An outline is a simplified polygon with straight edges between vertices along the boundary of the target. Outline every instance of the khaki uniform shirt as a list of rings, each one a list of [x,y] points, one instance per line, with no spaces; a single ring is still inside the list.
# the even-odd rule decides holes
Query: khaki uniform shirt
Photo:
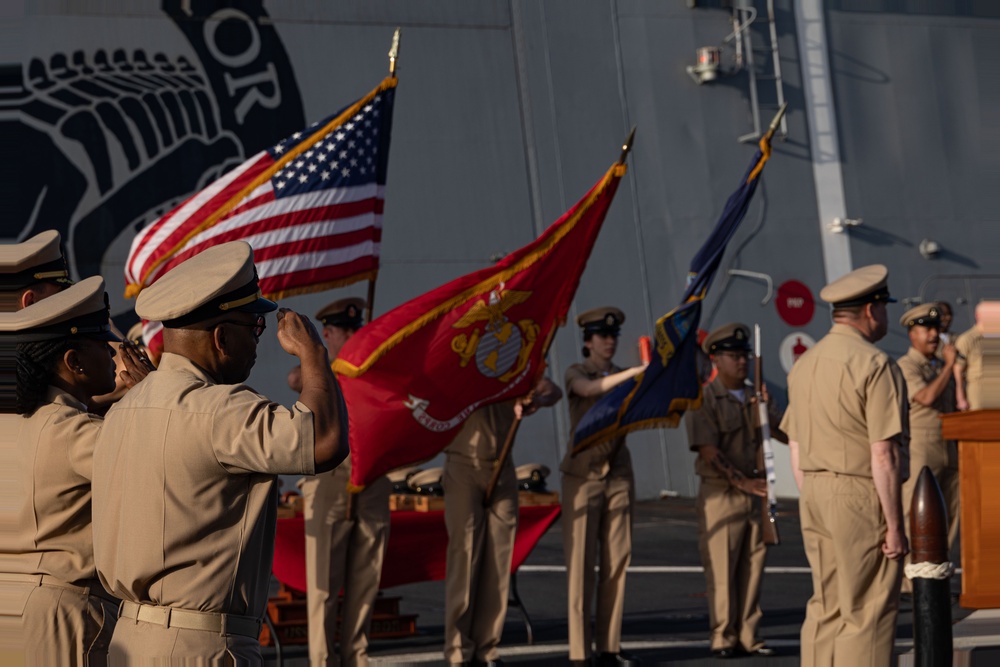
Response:
[[[806,472],[825,471],[871,478],[871,443],[893,439],[904,447],[904,456],[909,442],[908,402],[905,381],[896,363],[867,340],[855,328],[842,324],[834,324],[829,333],[795,363],[788,378],[789,407],[780,426],[790,439],[799,443],[800,469]]]
[[[276,530],[276,474],[314,474],[314,436],[312,414],[299,402],[289,411],[242,385],[217,385],[207,373],[185,357],[165,353],[158,367],[109,411],[94,453],[94,537],[97,568],[104,587],[119,597],[134,602],[261,618],[266,606]]]
[[[961,357],[956,361],[956,365],[965,368],[966,382],[977,382],[981,380],[983,375],[983,363],[982,344],[983,338],[978,328],[975,326],[959,335],[955,342],[955,346]]]
[[[953,377],[932,406],[925,406],[911,400],[909,406],[911,442],[910,447],[913,452],[922,451],[922,460],[933,460],[939,456],[942,460],[942,465],[957,465],[957,456],[945,442],[942,435],[942,425],[939,416],[956,411],[955,385]],[[908,395],[911,399],[937,378],[941,371],[943,363],[937,356],[929,359],[911,347],[897,362],[906,381]],[[918,474],[920,470],[911,470],[911,476]]]
[[[91,486],[93,449],[103,419],[87,413],[87,406],[61,390],[50,386],[44,402],[29,416],[7,414],[0,416],[0,429],[13,446],[3,459],[0,479],[0,572],[18,574],[39,574],[50,575],[68,583],[82,583],[96,578],[91,528]]]
[[[631,464],[630,457],[623,438],[603,443],[572,456],[573,443],[572,436],[560,468],[563,473],[587,479],[600,479],[610,475],[624,475],[631,474]],[[572,434],[585,414],[602,396],[583,397],[574,393],[570,387],[574,379],[579,378],[590,380],[596,380],[604,375],[588,357],[582,364],[573,364],[567,370],[565,376],[565,384],[570,413],[570,433]],[[612,374],[622,371],[613,364],[607,374]],[[617,446],[619,450],[613,463],[609,458]]]
[[[458,434],[445,451],[448,458],[454,458],[477,469],[493,467],[498,458],[508,433],[515,420],[514,406],[516,401],[506,401],[501,403],[492,404],[476,410],[467,418]],[[508,465],[512,461],[512,457],[507,458]]]
[[[691,451],[697,451],[701,445],[715,445],[731,464],[747,477],[761,477],[764,471],[757,468],[757,451],[759,447],[756,424],[756,408],[749,403],[754,393],[750,386],[745,387],[743,402],[734,396],[718,377],[704,388],[702,406],[696,410],[688,411],[684,417]],[[722,478],[721,473],[709,462],[699,456],[695,463],[695,471],[700,477]],[[769,419],[771,424],[777,424],[780,420],[780,414],[773,402],[768,404]]]
[[[956,363],[958,367],[964,369],[966,394],[969,409],[974,410],[982,409],[983,399],[982,382],[984,373],[983,360],[983,335],[977,326],[974,326],[960,335],[956,341],[956,349],[962,355]]]
[[[936,357],[929,359],[912,347],[897,362],[906,382],[908,395],[911,399],[936,379],[941,372],[942,364]],[[931,407],[925,406],[911,400],[909,406],[911,436],[915,438],[917,429],[936,431],[940,435],[941,427],[940,414],[955,412],[955,388],[953,378]]]

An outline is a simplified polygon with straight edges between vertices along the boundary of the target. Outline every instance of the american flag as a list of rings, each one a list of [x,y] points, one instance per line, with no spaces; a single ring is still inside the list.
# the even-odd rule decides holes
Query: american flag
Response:
[[[216,244],[242,239],[252,245],[263,294],[272,299],[342,286],[364,279],[374,279],[378,269],[385,184],[396,78],[390,77],[364,97],[326,119],[258,153],[141,231],[133,242],[125,267],[126,296],[133,296],[181,262]]]

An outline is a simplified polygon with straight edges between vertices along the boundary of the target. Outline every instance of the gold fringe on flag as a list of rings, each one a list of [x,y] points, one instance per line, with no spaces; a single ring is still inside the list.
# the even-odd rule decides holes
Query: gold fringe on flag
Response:
[[[497,282],[505,282],[515,275],[527,269],[546,255],[576,226],[580,219],[603,193],[612,179],[621,178],[627,171],[626,165],[615,162],[572,217],[561,225],[559,229],[540,247],[506,270],[499,272],[432,309],[392,335],[376,348],[360,366],[356,366],[343,359],[337,359],[333,366],[334,371],[349,377],[358,377],[368,371],[381,357],[407,337],[419,330],[431,322],[461,305],[496,288]]]

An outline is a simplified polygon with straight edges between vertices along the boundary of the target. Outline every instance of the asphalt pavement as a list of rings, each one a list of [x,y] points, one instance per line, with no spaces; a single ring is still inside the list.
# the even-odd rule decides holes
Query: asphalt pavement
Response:
[[[680,664],[687,665],[734,664],[734,660],[719,661],[710,656],[705,582],[698,553],[695,501],[687,497],[638,502],[634,516],[632,560],[628,575],[622,636],[624,650],[641,659],[643,665]],[[505,663],[524,665],[564,665],[567,657],[566,588],[561,526],[557,521],[535,548],[516,576],[516,586],[532,629],[533,641],[530,645],[524,615],[514,607],[509,608],[500,651]],[[799,631],[812,587],[800,531],[796,499],[783,499],[779,504],[781,545],[769,547],[762,589],[760,636],[779,653],[773,658],[738,658],[735,664],[772,665],[798,665]],[[443,664],[443,648],[444,582],[429,582],[386,589],[386,594],[402,596],[401,612],[418,614],[418,636],[406,639],[373,641],[369,651],[372,665],[406,665]],[[903,653],[911,649],[913,632],[909,600],[903,600],[897,626],[897,653]],[[285,651],[285,666],[307,665],[302,648],[291,647]],[[960,590],[962,577],[956,573],[951,582],[954,600]],[[953,621],[970,614],[955,603],[952,608]],[[959,563],[957,549],[953,561]]]

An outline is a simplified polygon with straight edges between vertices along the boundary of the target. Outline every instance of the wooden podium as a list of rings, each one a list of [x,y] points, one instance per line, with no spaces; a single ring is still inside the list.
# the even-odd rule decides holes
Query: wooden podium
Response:
[[[944,439],[959,441],[959,467],[961,507],[960,511],[962,586],[960,601],[962,607],[975,609],[1000,608],[1000,410],[980,410],[968,412],[945,414],[942,418]]]

